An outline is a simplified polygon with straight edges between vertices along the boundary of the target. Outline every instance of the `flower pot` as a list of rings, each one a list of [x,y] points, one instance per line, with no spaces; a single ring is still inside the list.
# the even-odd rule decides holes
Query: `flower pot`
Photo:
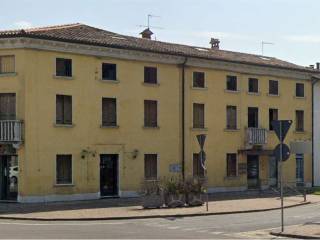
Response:
[[[164,203],[163,199],[161,195],[157,195],[156,194],[152,195],[145,195],[143,196],[143,200],[142,204],[143,208],[158,208],[162,207]]]
[[[165,202],[166,206],[168,206],[170,208],[182,207],[185,206],[185,195],[183,194],[166,194],[165,198]]]
[[[202,206],[204,204],[206,197],[206,195],[202,193],[188,193],[187,196],[187,204],[190,206]]]

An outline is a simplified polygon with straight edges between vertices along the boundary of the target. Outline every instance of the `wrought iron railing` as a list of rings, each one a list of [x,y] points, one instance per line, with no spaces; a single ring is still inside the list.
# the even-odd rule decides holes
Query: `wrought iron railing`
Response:
[[[246,129],[247,133],[247,143],[250,145],[263,145],[267,143],[267,130],[264,128],[256,128],[250,127]]]
[[[22,121],[20,120],[0,120],[0,142],[8,142],[18,143],[22,141]]]

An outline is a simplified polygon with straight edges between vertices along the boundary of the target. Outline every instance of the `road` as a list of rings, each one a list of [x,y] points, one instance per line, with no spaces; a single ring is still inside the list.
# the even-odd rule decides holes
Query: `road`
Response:
[[[159,239],[178,238],[196,238],[241,239],[274,238],[267,233],[271,230],[278,227],[280,219],[280,211],[273,211],[254,213],[236,214],[181,218],[172,218],[166,219],[162,218],[154,219],[130,220],[104,221],[98,221],[50,222],[18,221],[0,220],[0,238],[33,238],[44,239],[53,238],[57,239],[62,238],[83,238],[88,239],[93,238],[97,239],[106,238],[155,238]],[[285,220],[287,225],[293,225],[316,221],[320,221],[320,203],[285,209]]]

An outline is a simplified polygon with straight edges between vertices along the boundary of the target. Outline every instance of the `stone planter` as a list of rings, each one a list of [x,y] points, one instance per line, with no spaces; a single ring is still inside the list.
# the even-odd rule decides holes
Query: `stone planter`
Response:
[[[155,194],[153,195],[147,195],[143,196],[143,200],[142,204],[143,208],[159,208],[163,207],[164,201],[163,202],[163,197],[161,195],[157,195]]]
[[[188,193],[187,196],[187,202],[188,206],[202,206],[204,203],[206,199],[206,195],[203,193]]]
[[[165,205],[170,208],[182,207],[185,206],[185,195],[183,194],[166,194],[165,199]]]

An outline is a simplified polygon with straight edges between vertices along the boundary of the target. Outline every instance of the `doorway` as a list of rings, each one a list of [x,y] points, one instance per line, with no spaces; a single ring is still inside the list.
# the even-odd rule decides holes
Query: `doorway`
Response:
[[[258,128],[259,124],[258,122],[259,122],[258,113],[259,111],[257,107],[248,107],[248,127],[251,128]]]
[[[0,199],[3,200],[8,200],[15,201],[17,200],[18,190],[18,163],[17,156],[3,155],[1,156],[0,157]]]
[[[119,180],[118,171],[118,154],[101,154],[100,157],[100,193],[102,197],[107,196],[118,196],[118,184]]]
[[[248,189],[254,189],[259,188],[259,155],[247,155],[247,177]]]

